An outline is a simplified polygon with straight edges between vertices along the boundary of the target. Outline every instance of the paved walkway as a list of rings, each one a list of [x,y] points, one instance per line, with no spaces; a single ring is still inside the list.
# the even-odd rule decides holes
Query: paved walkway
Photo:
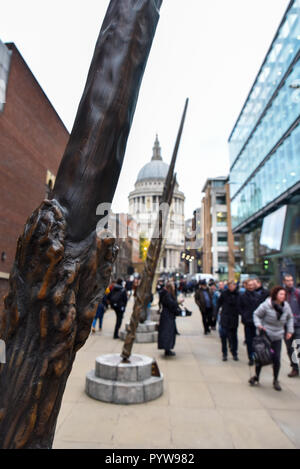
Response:
[[[163,352],[158,350],[156,344],[136,344],[132,352],[148,355],[156,359],[164,377],[164,393],[159,399],[145,404],[126,406],[103,403],[89,398],[84,391],[86,372],[94,368],[95,358],[101,354],[122,352],[122,341],[111,339],[116,316],[112,310],[105,312],[103,330],[91,336],[78,354],[68,381],[58,422],[53,448],[103,448],[112,449],[135,448],[166,449],[239,448],[300,448],[300,378],[291,379],[287,377],[289,366],[284,345],[282,351],[282,365],[280,380],[283,392],[276,392],[272,387],[272,378],[271,367],[263,368],[261,376],[261,387],[252,389],[248,384],[249,370],[247,363],[246,350],[243,344],[243,330],[240,326],[239,363],[230,359],[225,364],[221,360],[221,350],[219,337],[215,331],[210,336],[204,336],[199,312],[194,303],[192,298],[188,298],[185,305],[194,312],[191,317],[177,319],[178,330],[181,334],[176,341],[176,357],[164,357]],[[125,318],[127,323],[130,314],[132,300],[128,306]]]

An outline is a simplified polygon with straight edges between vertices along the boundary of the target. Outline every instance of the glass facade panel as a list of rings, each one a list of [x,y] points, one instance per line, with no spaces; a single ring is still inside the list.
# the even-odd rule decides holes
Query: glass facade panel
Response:
[[[295,185],[300,179],[300,124],[293,131],[288,138],[285,139],[282,144],[270,157],[248,182],[232,201],[231,205],[232,211],[232,224],[234,229],[236,227],[277,198],[288,189]]]
[[[287,79],[256,129],[232,169],[230,177],[231,193],[231,198],[235,195],[245,181],[273,148],[299,116],[300,112],[300,99],[298,99],[299,92],[292,87],[300,80],[300,61],[298,61]]]
[[[268,102],[280,83],[284,74],[296,56],[299,49],[300,35],[300,11],[299,0],[293,3],[286,16],[285,19],[274,40],[272,46],[258,75],[243,109],[229,140],[230,164],[232,165],[237,157],[259,119]]]

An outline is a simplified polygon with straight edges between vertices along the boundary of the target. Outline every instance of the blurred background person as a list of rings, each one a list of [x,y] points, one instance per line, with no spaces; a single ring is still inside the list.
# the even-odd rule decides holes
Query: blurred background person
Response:
[[[270,291],[263,287],[261,280],[258,277],[254,279],[256,287],[255,290],[258,296],[259,303],[266,301],[264,300],[270,296]]]
[[[256,335],[256,328],[254,322],[253,314],[259,305],[259,298],[256,292],[256,282],[252,279],[247,279],[245,285],[246,291],[240,295],[240,313],[242,318],[242,322],[244,326],[245,336],[246,343],[249,362],[249,366],[254,366],[254,353],[252,343],[253,339]]]
[[[99,331],[103,330],[102,329],[103,321],[104,314],[107,307],[107,298],[106,294],[105,294],[101,302],[99,303],[94,320],[92,324],[92,333],[94,333],[96,332],[96,328],[97,320],[99,320]],[[110,292],[108,288],[108,293]]]
[[[165,287],[162,288],[160,292],[160,304],[161,308],[160,321],[158,331],[158,349],[161,349],[165,350],[165,356],[175,356],[176,354],[172,349],[174,348],[176,339],[176,316],[178,313],[178,303],[176,298],[175,287],[173,281],[168,281]]]
[[[299,359],[300,337],[300,290],[294,286],[294,278],[290,275],[285,275],[283,279],[283,283],[286,291],[287,297],[287,301],[291,308],[293,314],[294,326],[294,332],[291,338],[285,341],[290,362],[292,369],[288,376],[291,378],[299,376],[299,361],[295,359],[295,353],[299,352],[298,353],[298,359]]]
[[[133,276],[131,276],[126,280],[126,284],[125,286],[127,293],[128,298],[130,298],[132,294],[133,290]]]
[[[239,308],[240,304],[239,299],[239,293],[237,288],[237,284],[233,281],[229,281],[227,290],[222,292],[218,300],[217,306],[218,310],[221,308],[219,325],[219,332],[222,344],[222,349],[223,361],[227,361],[228,350],[227,347],[227,343],[229,344],[229,348],[235,361],[238,361],[238,338],[237,333],[239,322]]]
[[[212,293],[208,287],[207,288],[206,280],[200,280],[194,296],[195,301],[199,308],[202,318],[205,336],[211,332],[213,308]]]
[[[116,283],[114,287],[108,295],[107,300],[110,304],[116,315],[116,322],[113,336],[114,340],[119,338],[119,330],[121,326],[128,299],[126,291],[123,285],[123,281],[120,277]]]

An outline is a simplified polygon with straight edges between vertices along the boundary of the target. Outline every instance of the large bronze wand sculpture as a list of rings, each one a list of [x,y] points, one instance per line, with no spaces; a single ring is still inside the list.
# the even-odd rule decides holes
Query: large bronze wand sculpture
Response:
[[[86,84],[69,141],[66,148],[58,173],[52,200],[45,200],[27,221],[23,234],[18,241],[16,256],[10,279],[10,291],[5,300],[5,312],[0,318],[0,338],[5,341],[7,362],[0,365],[0,448],[48,448],[52,446],[56,423],[65,387],[76,353],[85,342],[88,336],[97,305],[109,281],[112,265],[117,251],[112,237],[106,234],[96,237],[96,210],[99,203],[111,203],[118,180],[143,74],[159,17],[159,9],[163,0],[111,0],[96,45]]]
[[[161,250],[169,213],[169,209],[171,205],[176,179],[174,171],[177,155],[182,133],[188,104],[187,98],[185,105],[178,133],[173,153],[171,162],[165,182],[162,196],[160,202],[160,208],[154,233],[149,246],[140,284],[137,289],[133,310],[123,348],[121,355],[124,363],[128,363],[130,358],[136,331],[139,323],[142,312],[145,310],[150,300],[152,285],[159,257]]]

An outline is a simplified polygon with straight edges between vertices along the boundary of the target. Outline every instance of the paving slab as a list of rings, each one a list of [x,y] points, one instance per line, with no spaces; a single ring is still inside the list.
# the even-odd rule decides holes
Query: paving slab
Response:
[[[287,436],[290,441],[293,442],[297,449],[300,449],[300,411],[290,410],[272,410],[270,413],[273,419],[281,429],[283,433]]]
[[[220,413],[223,417],[227,429],[232,438],[235,449],[295,449],[295,445],[290,440],[282,431],[280,427],[275,423],[270,415],[263,409],[254,409],[249,406],[251,410],[234,409],[226,410],[221,408]],[[247,401],[245,401],[245,408],[247,405]]]
[[[71,412],[58,429],[56,436],[56,440],[70,441],[80,443],[94,443],[111,444],[119,416],[119,411],[118,407],[111,406],[107,407],[92,405],[89,403],[78,403]]]
[[[220,409],[226,408],[235,409],[239,409],[241,410],[245,408],[245,406],[252,409],[262,409],[263,407],[258,398],[252,394],[250,388],[246,387],[244,383],[231,383],[225,382],[221,383],[219,382],[215,383],[209,382],[207,386],[209,390],[216,407]]]
[[[150,448],[155,447],[168,448],[172,447],[171,434],[171,428],[169,414],[169,409],[160,407],[156,408],[152,407],[139,412],[139,409],[131,407],[131,408],[121,411],[119,422],[114,434],[114,444],[118,447],[122,445],[128,445],[128,447],[139,447]]]
[[[207,409],[216,408],[211,394],[207,385],[204,383],[197,381],[191,381],[187,382],[181,381],[169,381],[170,406],[175,408],[179,407]]]
[[[171,416],[172,436],[172,441],[176,448],[190,448],[207,449],[211,448],[218,449],[229,449],[234,447],[232,439],[225,425],[222,417],[217,409],[178,408],[176,413]]]

